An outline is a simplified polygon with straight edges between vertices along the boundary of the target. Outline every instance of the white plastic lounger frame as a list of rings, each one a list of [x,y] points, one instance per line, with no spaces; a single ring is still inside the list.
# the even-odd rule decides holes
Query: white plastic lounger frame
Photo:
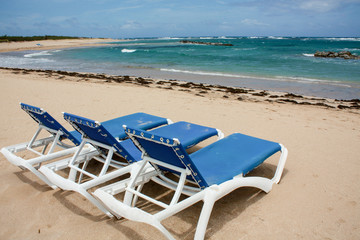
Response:
[[[109,210],[117,216],[125,217],[130,220],[146,223],[153,226],[163,233],[169,239],[174,239],[170,232],[160,223],[165,219],[175,214],[200,201],[204,202],[203,207],[198,222],[194,239],[204,239],[208,222],[211,214],[214,203],[219,199],[233,191],[241,187],[253,187],[258,188],[267,193],[271,190],[274,183],[279,183],[284,167],[288,153],[286,148],[280,144],[281,150],[281,154],[276,171],[272,179],[261,177],[244,177],[242,173],[220,184],[214,184],[205,188],[201,187],[189,187],[185,185],[189,175],[194,176],[194,170],[191,166],[183,168],[172,165],[148,156],[146,152],[130,132],[129,135],[131,138],[144,153],[143,161],[139,163],[137,170],[129,179],[100,188],[95,191],[94,195],[104,203]],[[144,179],[145,172],[143,171],[149,163],[156,166],[157,171],[157,175],[151,178],[156,182],[168,187],[175,191],[170,204],[163,203],[140,192],[142,190],[143,184],[148,179]],[[142,198],[153,203],[164,209],[154,214],[149,213],[135,206],[138,197]],[[179,173],[179,183],[173,184],[166,182],[160,177],[163,173],[158,168],[164,167]],[[180,142],[176,139],[172,139],[168,144],[168,139],[160,139],[161,144],[176,149]],[[113,196],[125,191],[123,202]],[[189,197],[179,202],[179,198],[181,194],[187,195]],[[152,141],[154,135],[146,139]]]
[[[78,150],[70,161],[68,165],[56,162],[45,165],[40,168],[40,171],[52,182],[62,189],[74,191],[81,194],[111,218],[112,214],[105,208],[103,204],[91,195],[88,190],[113,179],[119,177],[136,172],[139,165],[137,161],[141,160],[141,153],[133,144],[131,140],[127,140],[132,146],[138,155],[137,157],[130,154],[124,155],[125,151],[130,152],[130,146],[124,145],[124,141],[119,141],[113,138],[111,133],[98,122],[72,115],[72,119],[66,118],[75,127],[82,128],[83,134],[83,139]],[[171,120],[167,119],[167,124],[153,131],[166,131],[166,129],[174,134],[175,129],[184,133],[181,129],[186,126],[187,132],[186,139],[191,139],[195,135],[201,139],[205,140],[210,136],[218,136],[218,139],[223,138],[223,134],[220,130],[204,127],[199,125],[182,122],[173,123]],[[93,159],[103,163],[102,168],[97,175],[90,173],[86,168],[91,158],[84,158],[78,159],[78,155],[85,143],[89,143],[99,149],[106,149],[107,155],[101,154],[91,156]],[[142,182],[148,182],[152,176],[156,175],[156,172],[150,164],[148,164],[142,175]],[[113,154],[118,154],[127,159],[128,163],[121,163],[113,160]],[[61,176],[56,172],[66,168],[71,168],[67,178]],[[202,129],[206,134],[197,130],[192,131],[193,128]],[[90,139],[87,135],[91,134],[94,139]],[[110,166],[116,169],[108,170]],[[190,144],[196,144],[196,140]],[[87,179],[82,178],[86,175]],[[98,137],[98,141],[94,140]],[[80,123],[80,118],[83,121]],[[100,150],[100,152],[105,152]]]
[[[44,182],[54,189],[58,187],[52,183],[42,174],[38,170],[42,163],[69,155],[73,154],[79,149],[74,145],[70,145],[66,144],[61,141],[64,136],[66,136],[61,129],[57,130],[52,129],[43,125],[30,111],[36,111],[37,114],[49,114],[42,109],[21,103],[21,107],[36,121],[39,123],[39,127],[29,142],[26,142],[2,148],[1,153],[6,157],[8,161],[24,170],[27,169],[33,173]],[[29,151],[39,156],[30,159],[26,159],[17,155],[16,153],[22,152]],[[47,132],[51,133],[51,136],[39,139],[38,140],[39,135],[42,130],[46,130]],[[88,146],[83,148],[81,154],[82,156],[89,151],[95,149]],[[55,151],[57,146],[62,148],[62,150]],[[46,151],[46,150],[50,144],[50,148],[46,153]],[[37,148],[42,148],[42,150],[37,150]]]
[[[118,177],[132,172],[132,165],[128,165],[128,163],[123,163],[113,159],[113,154],[118,153],[120,150],[115,146],[107,145],[89,138],[83,133],[83,137],[78,149],[72,157],[64,161],[55,162],[44,165],[38,170],[41,172],[55,185],[64,190],[76,191],[82,195],[103,212],[110,217],[114,217],[101,203],[88,192],[89,189]],[[95,160],[103,164],[101,170],[98,175],[92,174],[87,170],[88,164],[91,160]],[[76,116],[78,122],[80,118],[88,127],[92,126],[96,129],[101,126],[100,122],[95,121]],[[83,148],[89,144],[93,146],[98,150],[87,154],[86,156],[82,155]],[[60,176],[57,172],[67,168],[69,168],[69,175],[65,177]],[[78,129],[78,131],[83,132],[82,130],[68,119],[65,117],[74,128]],[[169,119],[166,119],[166,124],[170,124],[173,122]],[[109,167],[116,168],[113,170],[109,171]],[[103,149],[107,150],[105,156]],[[71,116],[75,118],[75,114]],[[85,176],[89,178],[84,179]]]
[[[104,205],[91,195],[88,191],[89,189],[111,180],[115,178],[132,172],[133,166],[137,164],[123,165],[116,161],[112,158],[115,151],[114,147],[110,147],[87,138],[83,138],[83,140],[74,156],[64,161],[53,162],[42,166],[39,170],[41,172],[55,185],[64,190],[74,191],[79,193],[82,195],[103,212],[110,217],[114,217],[104,206]],[[83,157],[80,154],[86,143],[90,143],[108,150],[107,155],[100,154],[98,151],[93,152]],[[102,163],[104,163],[98,176],[87,171],[87,167],[90,160],[96,160]],[[71,169],[67,178],[60,176],[57,172],[67,168]],[[110,166],[117,169],[109,172],[108,170]],[[89,178],[84,179],[84,175]],[[82,164],[80,169],[80,164]]]
[[[35,134],[31,141],[2,148],[1,153],[6,157],[8,161],[24,170],[27,169],[33,173],[44,182],[55,190],[58,187],[52,183],[41,173],[38,170],[42,163],[55,159],[63,157],[68,155],[73,154],[79,149],[78,147],[65,145],[58,140],[61,135],[61,131],[55,132],[56,135],[36,140],[36,138],[41,130],[45,129],[49,131],[53,131],[52,130],[40,125],[38,130]],[[15,153],[17,153],[28,150],[40,156],[29,159],[26,159],[16,155]],[[90,151],[91,146],[85,146],[87,147],[82,149],[82,157],[86,153]],[[64,148],[64,150],[54,152],[55,146],[59,146]],[[49,144],[51,144],[50,150],[46,154],[45,151]],[[38,147],[43,147],[43,150],[40,152],[34,149]]]

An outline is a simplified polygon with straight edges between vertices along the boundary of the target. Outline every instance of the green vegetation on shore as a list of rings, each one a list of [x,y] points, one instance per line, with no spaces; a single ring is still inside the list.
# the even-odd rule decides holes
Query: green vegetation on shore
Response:
[[[30,41],[47,40],[51,40],[70,39],[80,39],[81,37],[62,36],[53,36],[49,35],[41,36],[26,36],[28,37],[20,36],[12,36],[2,35],[4,36],[0,36],[0,42],[20,41]]]

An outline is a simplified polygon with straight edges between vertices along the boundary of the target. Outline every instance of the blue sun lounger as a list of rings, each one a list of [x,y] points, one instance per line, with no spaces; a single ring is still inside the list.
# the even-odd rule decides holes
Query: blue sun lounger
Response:
[[[109,216],[112,217],[111,213],[87,191],[92,188],[118,177],[133,172],[138,165],[137,162],[142,158],[139,150],[130,139],[122,141],[118,141],[112,132],[105,125],[95,121],[68,113],[64,113],[64,118],[76,129],[82,133],[83,138],[78,150],[66,166],[61,162],[50,163],[41,167],[40,170],[52,183],[64,190],[69,190],[78,192]],[[189,148],[204,140],[214,136],[223,137],[222,132],[214,128],[206,127],[186,122],[177,122],[151,130],[151,132],[165,135],[171,138],[176,137],[182,140],[185,148]],[[96,148],[97,152],[89,158],[89,154],[86,158],[79,158],[82,147],[86,144],[90,144]],[[98,161],[103,164],[101,170],[95,173],[88,170],[88,165],[90,161]],[[114,154],[122,157],[126,161],[121,161],[114,159]],[[154,173],[153,169],[149,164],[148,168],[149,176]],[[69,174],[64,177],[62,173],[64,169],[69,169]],[[122,136],[127,136],[121,124]]]
[[[93,194],[114,214],[131,220],[150,224],[159,230],[169,239],[174,239],[167,229],[162,225],[161,221],[200,201],[204,202],[202,210],[198,221],[195,239],[203,239],[214,203],[219,199],[240,187],[255,187],[267,192],[271,190],[273,184],[279,182],[282,174],[287,156],[287,150],[283,145],[273,142],[237,133],[231,135],[213,143],[189,155],[179,139],[156,135],[150,132],[146,132],[125,126],[126,132],[143,153],[143,160],[137,171],[129,179],[97,189]],[[158,174],[151,179],[175,191],[170,203],[161,201],[155,197],[151,197],[140,192],[143,186],[141,179],[144,174],[144,170],[149,162],[156,170]],[[281,152],[277,169],[272,179],[261,177],[244,176],[258,166],[271,156],[277,152]],[[160,206],[163,210],[153,213],[146,212],[143,208],[136,207],[136,202],[139,197],[149,202]],[[179,175],[178,182],[167,180],[165,174],[169,171]],[[123,201],[115,199],[114,194],[125,192]],[[181,194],[189,196],[179,202]],[[147,209],[154,209],[147,204]],[[193,185],[186,184],[191,180]]]
[[[57,187],[50,183],[37,169],[43,162],[58,158],[74,153],[81,141],[81,134],[75,131],[68,131],[48,113],[41,108],[22,103],[20,103],[21,108],[33,118],[39,125],[37,130],[29,142],[14,145],[2,148],[1,151],[4,156],[13,164],[20,167],[22,169],[27,169],[34,173],[39,178],[53,188]],[[30,151],[38,156],[30,159],[21,158],[17,152]],[[49,137],[38,139],[39,135],[42,130],[45,130],[51,134]],[[64,150],[58,151],[54,151],[57,146],[61,147]],[[71,140],[70,145],[64,142],[66,139]],[[47,149],[50,144],[48,152]]]
[[[33,118],[39,125],[38,129],[30,141],[23,143],[5,147],[1,149],[2,154],[8,159],[8,161],[22,169],[28,169],[43,181],[51,187],[55,189],[56,185],[53,184],[42,174],[38,170],[41,164],[55,159],[62,158],[75,153],[79,148],[81,141],[81,134],[77,131],[68,131],[47,112],[40,108],[26,104],[20,103],[21,108]],[[120,139],[127,138],[121,126],[125,123],[145,130],[167,124],[168,120],[164,118],[142,113],[137,113],[102,122],[102,124],[112,131],[115,136]],[[89,145],[82,146],[81,155],[79,151],[77,152],[83,157],[89,156],[88,154],[96,152],[94,148]],[[19,153],[24,151],[30,151],[38,156],[33,158],[27,159],[19,156]],[[49,137],[38,139],[39,135],[42,130],[45,130],[52,135]],[[68,160],[64,159],[61,163],[67,165]],[[65,142],[66,139],[70,140],[70,145]],[[61,150],[60,150],[56,147],[61,147]],[[50,144],[48,152],[47,149]]]

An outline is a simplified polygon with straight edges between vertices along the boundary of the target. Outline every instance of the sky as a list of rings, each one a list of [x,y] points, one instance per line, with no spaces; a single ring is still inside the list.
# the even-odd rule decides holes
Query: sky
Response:
[[[163,37],[200,36],[295,36],[318,37],[360,37],[360,0],[180,0],[63,0],[0,0],[0,35],[17,36],[55,35],[85,37],[120,38]]]

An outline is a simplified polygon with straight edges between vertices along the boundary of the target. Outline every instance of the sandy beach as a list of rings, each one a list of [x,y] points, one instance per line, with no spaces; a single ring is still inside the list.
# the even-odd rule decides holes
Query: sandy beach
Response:
[[[19,101],[44,108],[66,127],[71,129],[62,116],[61,112],[67,112],[101,121],[136,112],[143,112],[169,118],[175,121],[186,121],[218,128],[227,135],[238,132],[284,144],[290,150],[281,182],[268,194],[252,188],[242,188],[231,193],[216,203],[206,233],[206,239],[353,239],[360,239],[360,192],[358,184],[360,177],[360,114],[357,101],[341,102],[330,99],[320,99],[289,94],[247,90],[237,90],[215,86],[193,85],[180,82],[131,78],[101,77],[94,75],[2,68],[0,72],[0,86],[1,90],[0,147],[28,141],[37,128],[35,122],[19,108]],[[12,165],[0,153],[1,179],[0,194],[0,239],[165,239],[154,227],[136,222],[110,219],[80,195],[72,192],[51,189],[29,172]],[[199,203],[162,222],[177,239],[193,239],[202,204]],[[260,167],[260,173],[275,169],[276,161],[271,161]],[[10,51],[28,48],[20,46],[5,50]],[[44,47],[59,48],[41,42]]]
[[[113,39],[105,39],[93,38],[91,39],[87,38],[81,39],[74,39],[52,40],[29,41],[17,42],[0,42],[0,52],[20,51],[31,50],[40,50],[57,49],[75,47],[98,46],[102,45],[106,45],[106,42],[111,42],[116,41]]]

